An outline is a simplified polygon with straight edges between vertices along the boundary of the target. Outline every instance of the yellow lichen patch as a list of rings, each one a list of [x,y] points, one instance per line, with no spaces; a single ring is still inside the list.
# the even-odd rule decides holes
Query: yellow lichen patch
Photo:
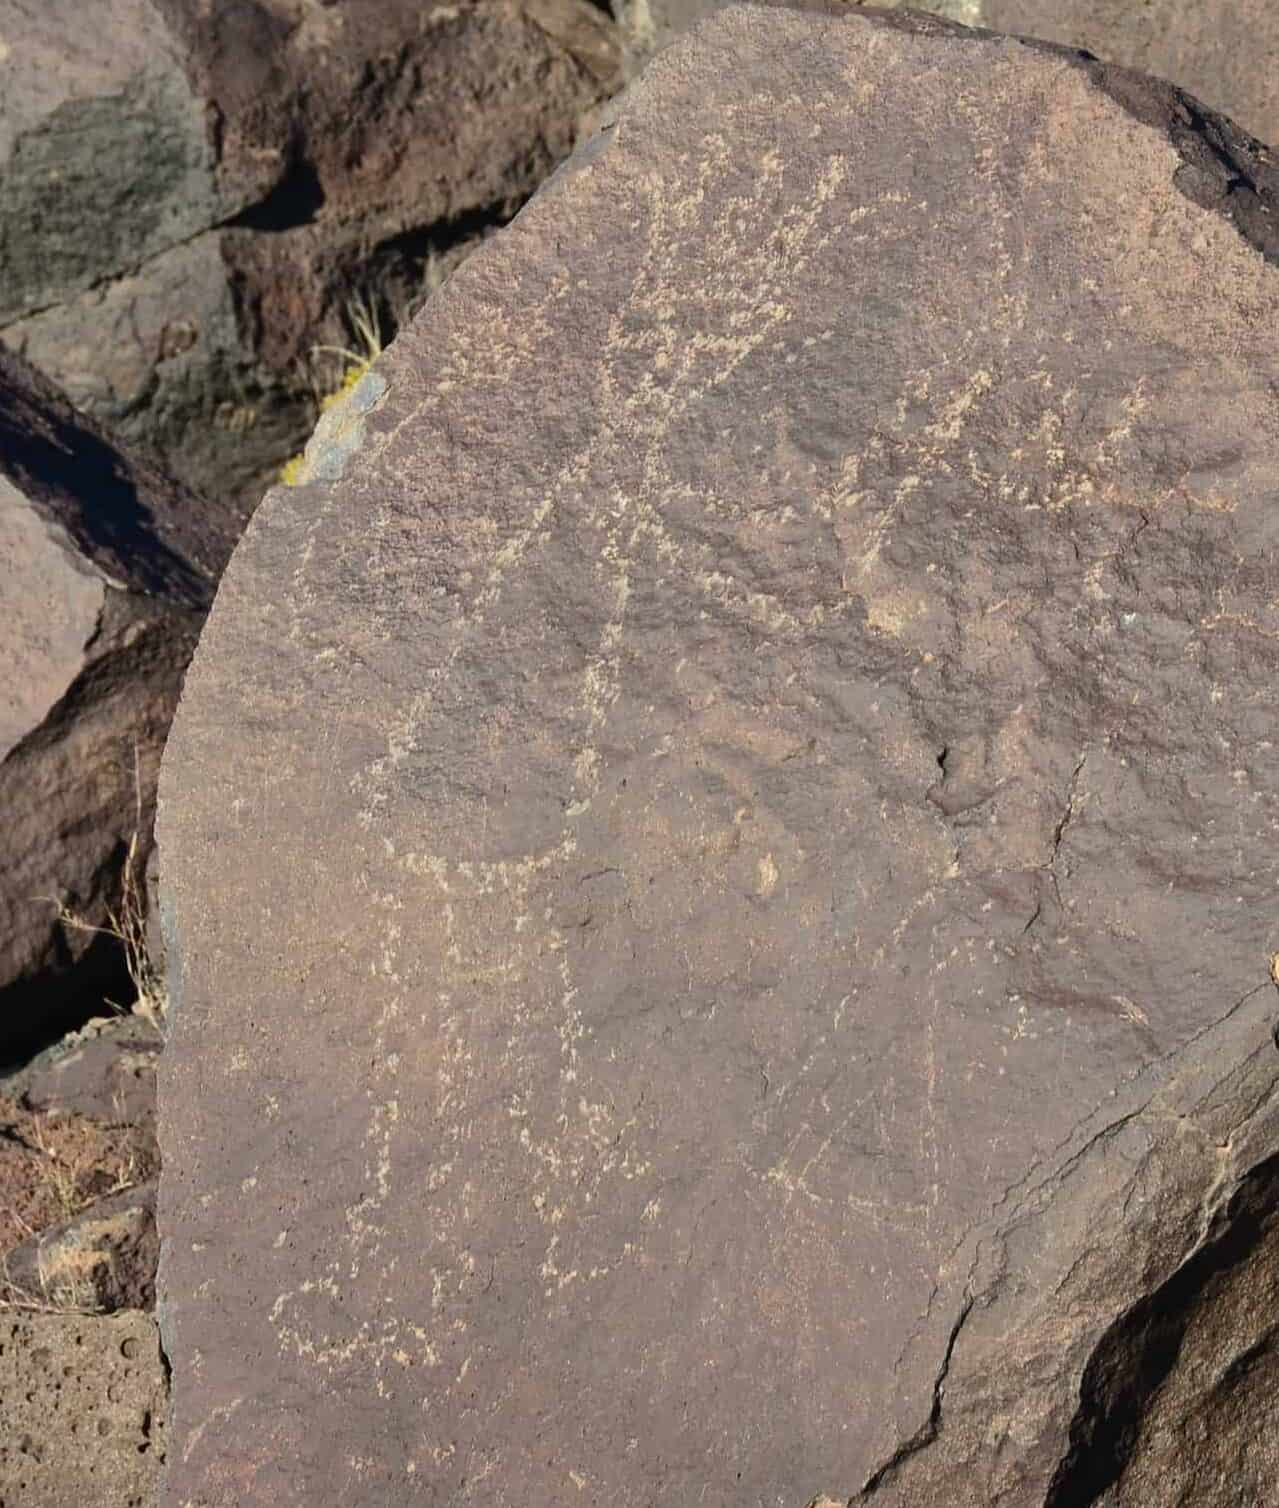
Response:
[[[298,453],[289,459],[281,469],[278,479],[283,485],[290,486],[297,485],[301,477],[304,458],[303,453]]]
[[[318,410],[322,414],[330,410],[346,398],[368,371],[371,364],[371,358],[360,360],[347,369],[339,386],[321,399]],[[291,457],[281,469],[278,479],[281,484],[288,486],[297,485],[305,477],[305,450]]]

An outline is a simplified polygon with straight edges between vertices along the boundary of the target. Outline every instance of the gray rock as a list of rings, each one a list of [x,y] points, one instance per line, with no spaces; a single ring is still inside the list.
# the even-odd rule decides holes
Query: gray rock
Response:
[[[190,672],[163,769],[159,843],[175,1019],[161,1074],[161,1323],[177,1380],[171,1505],[405,1503],[804,1505],[819,1497],[940,1508],[1099,1503],[1195,1391],[1195,1374],[1156,1399],[1177,1334],[1242,1373],[1264,1340],[1256,1311],[1217,1304],[1241,1251],[1264,1277],[1279,1121],[1274,895],[1279,878],[1279,626],[1274,591],[1275,173],[1253,142],[1167,85],[1045,44],[981,35],[931,17],[732,7],[665,51],[630,89],[607,132],[467,263],[373,369],[381,384],[327,478],[267,496],[229,568]]]
[[[221,192],[215,178],[217,163],[201,102],[194,97],[150,0],[100,0],[90,26],[83,7],[72,0],[46,0],[38,7],[7,0],[0,7],[6,106],[0,126],[0,161],[4,163],[5,195],[0,220],[0,324],[68,299],[179,244],[250,202],[247,195]]]
[[[149,851],[157,766],[181,680],[217,578],[239,529],[230,511],[197,497],[150,463],[123,448],[18,357],[0,350],[0,542],[6,563],[0,586],[0,804],[6,818],[0,836],[0,1066],[102,1011],[104,996],[125,1004],[131,990],[119,941],[102,930],[120,910],[131,843],[135,882],[140,888]],[[62,906],[82,925],[68,925],[59,917]]]

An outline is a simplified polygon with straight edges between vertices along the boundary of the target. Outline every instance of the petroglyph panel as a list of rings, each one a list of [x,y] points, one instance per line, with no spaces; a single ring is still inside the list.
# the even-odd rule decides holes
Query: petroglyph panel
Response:
[[[270,494],[231,564],[190,676],[166,762],[162,826],[176,1018],[165,1084],[164,1328],[178,1378],[170,1503],[683,1504],[800,1506],[824,1491],[846,1499],[928,1427],[957,1333],[985,1281],[979,1257],[1045,1175],[1173,1075],[1227,1015],[1265,1032],[1274,932],[1278,632],[1267,487],[1274,470],[1276,273],[1226,213],[1180,188],[1189,151],[1153,118],[1167,94],[1060,53],[911,18],[730,8],[658,58],[585,159],[473,256],[385,357],[342,478]]]

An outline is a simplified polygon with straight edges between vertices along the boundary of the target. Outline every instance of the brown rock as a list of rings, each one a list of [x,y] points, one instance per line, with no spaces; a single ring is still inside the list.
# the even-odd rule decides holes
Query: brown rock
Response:
[[[0,1508],[85,1508],[104,1504],[114,1508],[152,1508],[164,1463],[167,1387],[154,1324],[147,1316],[131,1313],[108,1317],[1,1313],[0,1318]]]
[[[155,1220],[155,1180],[151,1179],[94,1202],[89,1208],[27,1239],[3,1257],[6,1295],[11,1304],[24,1302],[103,1313],[124,1309],[147,1310],[154,1308],[158,1241]]]
[[[1104,1429],[1112,1393],[1098,1384],[1103,1365],[1144,1326],[1150,1343],[1127,1351],[1157,1362],[1160,1387],[1149,1390],[1149,1406],[1136,1422],[1129,1411],[1119,1419],[1136,1425],[1136,1438],[1115,1494],[1116,1508],[1188,1508],[1194,1504],[1227,1503],[1262,1508],[1273,1501],[1279,1474],[1279,1451],[1274,1428],[1279,1386],[1279,1247],[1273,1182],[1255,1178],[1237,1202],[1234,1218],[1209,1249],[1211,1259],[1178,1274],[1171,1285],[1118,1331],[1111,1346],[1092,1366],[1089,1429],[1081,1432],[1077,1463],[1081,1478],[1098,1455],[1112,1463],[1126,1442],[1121,1429]]]
[[[131,989],[118,939],[101,930],[120,908],[126,864],[140,890],[150,845],[156,771],[179,685],[216,579],[236,537],[231,517],[116,445],[99,425],[74,411],[49,383],[11,353],[0,353],[0,542],[7,562],[0,589],[0,693],[0,956],[0,1065],[101,1009],[104,996],[123,1004]],[[59,906],[76,918],[74,926],[60,919]]]
[[[1236,124],[1267,143],[1279,143],[1279,103],[1270,82],[1279,66],[1279,10],[1268,0],[1224,0],[1212,5],[1188,5],[1182,0],[1140,0],[1140,4],[1119,4],[1114,0],[908,0],[846,0],[850,4],[870,4],[883,9],[905,8],[930,13],[962,24],[1084,48],[1100,58],[1170,80],[1214,110],[1227,113]],[[709,0],[666,0],[670,6],[709,9]]]
[[[0,337],[58,380],[78,405],[154,451],[188,484],[238,501],[242,517],[313,425],[311,348],[353,342],[346,306],[357,291],[370,297],[385,331],[415,298],[434,252],[508,217],[574,143],[578,118],[620,83],[621,51],[611,23],[585,0],[465,0],[218,0],[99,0],[88,29],[81,0],[50,0],[38,7],[0,0],[0,79],[7,92],[0,155],[7,190],[0,208]]]
[[[55,541],[69,541],[97,575],[135,592],[204,610],[240,532],[240,521],[226,500],[193,492],[98,422],[75,407],[55,384],[24,360],[0,347],[0,473],[53,532]],[[15,601],[25,595],[9,582],[4,585]],[[10,645],[14,636],[7,631],[1,642]],[[6,521],[13,528],[12,511],[6,509]]]
[[[109,1124],[148,1127],[154,1122],[156,1060],[164,1039],[153,1023],[133,1014],[94,1018],[37,1056],[19,1071],[0,1082],[0,1088],[6,1096],[20,1100],[26,1110],[51,1115],[77,1114]]]
[[[321,481],[268,496],[228,571],[189,677],[165,762],[160,849],[176,1013],[162,1073],[162,1326],[179,1383],[169,1504],[408,1502],[802,1504],[821,1494],[922,1508],[1060,1508],[1095,1501],[1136,1462],[1170,1336],[1239,1252],[1263,1252],[1279,1147],[1274,895],[1279,879],[1279,657],[1273,492],[1275,174],[1251,141],[1168,86],[1048,45],[971,33],[929,17],[729,8],[655,60],[604,131],[463,268],[372,371],[377,392],[335,441]],[[1247,1362],[1252,1317],[1213,1353]]]

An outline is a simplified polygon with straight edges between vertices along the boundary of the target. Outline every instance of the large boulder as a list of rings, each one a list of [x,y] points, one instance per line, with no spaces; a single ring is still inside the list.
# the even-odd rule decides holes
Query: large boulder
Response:
[[[521,1502],[800,1507],[818,1497],[929,1507],[1261,1501],[1276,1472],[1274,1431],[1261,1440],[1278,1269],[1279,1055],[1271,1036],[1279,974],[1279,659],[1273,447],[1279,313],[1275,171],[1253,141],[1170,86],[1051,45],[979,34],[922,15],[730,7],[661,54],[604,127],[379,360],[307,485],[269,494],[233,558],[191,669],[164,763],[159,824],[174,1020],[161,1075],[161,1325],[176,1381],[169,1505]],[[1204,1450],[1192,1422],[1206,1393],[1219,1436]]]
[[[508,217],[573,145],[580,117],[620,83],[621,50],[610,21],[585,0],[224,0],[98,0],[88,25],[83,0],[0,1],[0,172],[0,338],[55,378],[79,406],[153,451],[188,485],[238,498],[244,513],[314,423],[313,384],[332,380],[332,370],[311,365],[315,345],[351,345],[351,299],[366,298],[385,331],[420,289],[433,254]]]
[[[116,441],[20,358],[0,350],[0,663],[0,954],[0,1066],[102,1009],[104,995],[126,1003],[132,990],[123,949],[110,929],[120,917],[127,883],[140,895],[148,853],[159,759],[182,678],[217,579],[239,530],[231,510],[213,506]]]

